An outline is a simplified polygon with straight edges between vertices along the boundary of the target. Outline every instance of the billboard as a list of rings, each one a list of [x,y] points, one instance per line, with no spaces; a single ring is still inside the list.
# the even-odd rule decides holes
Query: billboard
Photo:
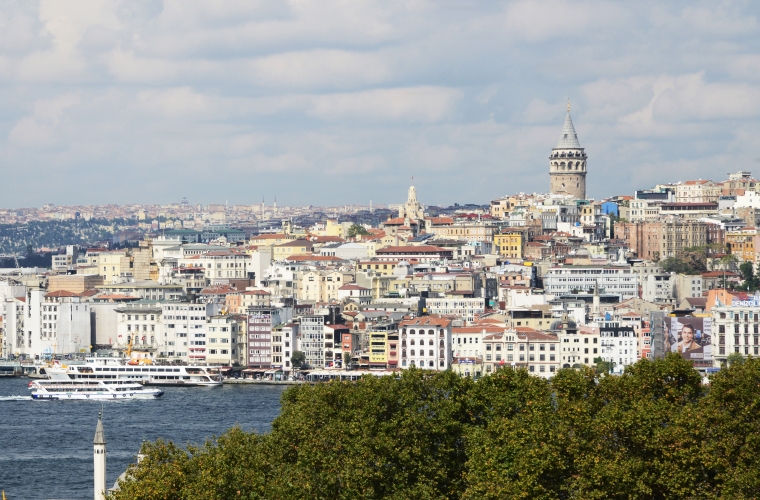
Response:
[[[665,317],[663,328],[663,347],[665,352],[672,352],[680,354],[683,358],[694,362],[695,366],[712,366],[712,343],[711,318],[691,317]]]

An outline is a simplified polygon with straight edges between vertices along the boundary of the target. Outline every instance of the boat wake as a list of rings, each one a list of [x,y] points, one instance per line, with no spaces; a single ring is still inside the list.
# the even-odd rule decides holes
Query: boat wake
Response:
[[[30,396],[22,396],[18,395],[20,396],[0,396],[0,401],[22,401],[30,400],[34,399]]]

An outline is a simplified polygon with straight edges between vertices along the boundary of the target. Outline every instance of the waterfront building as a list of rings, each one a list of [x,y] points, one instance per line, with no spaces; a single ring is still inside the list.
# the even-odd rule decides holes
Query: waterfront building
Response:
[[[321,368],[325,367],[325,347],[324,316],[318,315],[306,315],[301,317],[300,326],[301,335],[300,338],[300,350],[305,353],[306,362],[310,367],[317,368]]]
[[[399,326],[399,330],[401,338],[401,368],[404,369],[413,366],[420,368],[439,371],[444,371],[451,366],[452,326],[452,320],[448,318],[432,316],[423,316],[410,320],[402,321]]]

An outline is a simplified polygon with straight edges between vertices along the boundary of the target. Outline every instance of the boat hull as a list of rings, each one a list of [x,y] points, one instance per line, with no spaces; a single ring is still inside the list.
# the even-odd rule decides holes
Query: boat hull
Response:
[[[148,394],[144,393],[134,393],[126,392],[122,394],[99,393],[89,394],[67,393],[31,393],[32,398],[36,400],[118,400],[141,399],[155,399],[162,396],[165,392],[161,391],[156,391]]]

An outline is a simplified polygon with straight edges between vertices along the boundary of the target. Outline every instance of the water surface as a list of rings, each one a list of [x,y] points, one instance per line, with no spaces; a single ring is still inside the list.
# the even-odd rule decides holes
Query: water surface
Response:
[[[93,497],[93,441],[100,401],[38,401],[30,399],[26,378],[0,378],[0,489],[4,489],[8,500],[27,499],[89,499]],[[105,401],[103,418],[107,447],[107,483],[110,487],[133,460],[143,440],[153,441],[160,437],[178,444],[200,443],[238,423],[243,429],[266,432],[280,410],[280,397],[285,388],[281,386],[243,385],[226,385],[220,388],[182,388],[168,387],[163,397],[155,400]]]

